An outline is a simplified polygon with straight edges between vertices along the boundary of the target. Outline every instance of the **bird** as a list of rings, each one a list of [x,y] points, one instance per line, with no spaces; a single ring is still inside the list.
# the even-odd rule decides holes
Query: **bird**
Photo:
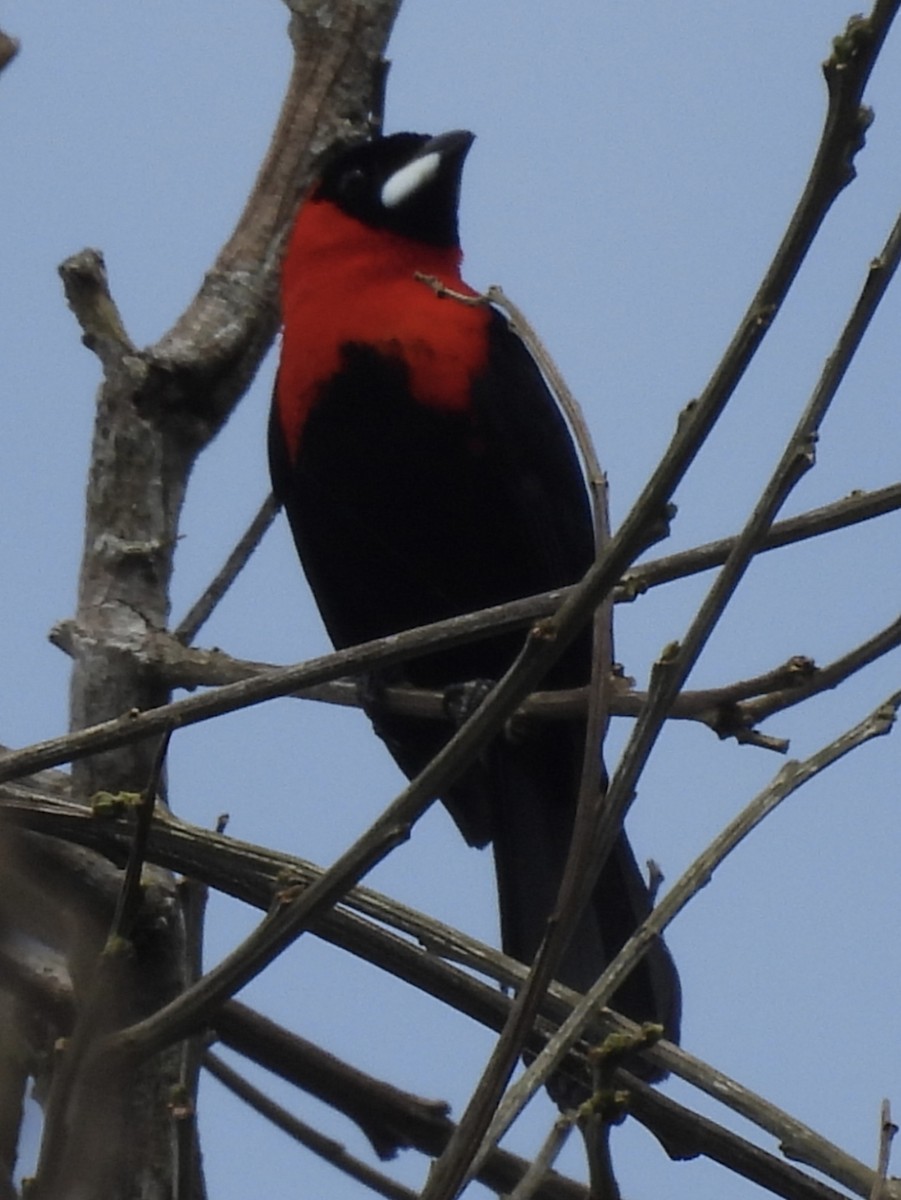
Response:
[[[338,143],[327,153],[290,231],[281,277],[282,341],[269,425],[269,459],[273,490],[286,512],[296,549],[329,636],[337,649],[578,582],[595,558],[593,520],[586,485],[570,432],[537,364],[506,318],[462,279],[458,218],[462,170],[475,135],[457,129],[437,136],[405,132]],[[534,959],[555,903],[572,834],[586,731],[584,718],[571,718],[510,728],[440,797],[469,845],[493,847],[503,951],[527,965]],[[521,648],[523,633],[504,633],[422,655],[368,681],[369,713],[375,729],[407,777],[418,774],[453,733],[453,724],[398,714],[378,702],[379,689],[396,682],[465,698],[467,688],[501,678]],[[652,908],[650,895],[627,838],[621,830],[556,973],[560,981],[580,991],[587,990]],[[638,1022],[658,1022],[669,1039],[678,1040],[681,1004],[678,973],[663,940],[658,937],[612,999],[612,1007]],[[582,687],[591,679],[591,639],[588,631],[572,642],[541,685],[550,688]]]

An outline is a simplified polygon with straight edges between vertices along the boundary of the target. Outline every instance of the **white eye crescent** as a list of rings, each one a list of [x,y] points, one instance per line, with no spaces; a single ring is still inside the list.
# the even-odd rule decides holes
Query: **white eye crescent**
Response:
[[[382,205],[389,209],[398,206],[434,178],[441,164],[441,155],[436,151],[413,160],[393,173],[383,185],[380,196]]]

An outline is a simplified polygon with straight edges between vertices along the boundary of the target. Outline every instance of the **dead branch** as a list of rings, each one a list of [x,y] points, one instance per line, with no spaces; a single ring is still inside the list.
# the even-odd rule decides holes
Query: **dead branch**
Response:
[[[67,260],[60,268],[68,301],[102,367],[86,505],[85,541],[79,581],[70,724],[77,731],[125,711],[160,708],[169,698],[169,684],[154,671],[143,669],[128,650],[168,622],[169,590],[180,511],[191,466],[237,404],[272,338],[278,320],[274,300],[281,246],[299,194],[309,179],[316,153],[338,132],[365,128],[375,64],[381,57],[399,0],[333,0],[325,4],[292,6],[293,70],[277,129],[244,213],[191,304],[155,347],[136,349],[113,300],[101,254],[87,250]],[[161,1006],[184,988],[186,955],[177,894],[170,880],[165,918],[157,912],[159,938],[148,940],[134,957],[106,955],[96,976],[85,980],[77,1025],[57,1072],[49,1099],[35,1196],[54,1197],[77,1178],[83,1196],[126,1193],[155,1198],[162,1181],[179,1178],[170,1131],[170,1092],[181,1076],[179,1055],[122,1072],[87,1052],[101,1034]],[[72,775],[77,794],[142,792],[153,775],[155,741],[142,738],[78,761]]]
[[[709,882],[713,872],[731,851],[788,796],[845,755],[875,737],[887,735],[893,727],[901,700],[901,691],[885,701],[874,712],[803,762],[787,762],[769,787],[755,797],[694,862],[627,943],[541,1053],[505,1096],[474,1160],[476,1166],[487,1149],[499,1139],[531,1095],[542,1085],[583,1031],[598,1006],[606,1003],[655,934],[660,934],[691,897]],[[795,1144],[793,1137],[779,1134],[786,1156],[807,1163],[862,1196],[867,1196],[872,1185],[872,1172],[848,1161],[846,1156],[820,1144],[813,1148],[805,1137]]]
[[[324,914],[315,924],[315,933],[494,1029],[501,1029],[510,1007],[509,997],[442,960],[449,958],[514,988],[526,977],[526,968],[470,938],[369,889],[357,888],[347,895],[341,907]],[[281,853],[239,843],[223,835],[195,828],[166,813],[157,813],[150,839],[149,856],[169,869],[189,872],[265,911],[275,891],[289,884],[304,887],[323,876],[322,869]],[[776,1137],[789,1155],[822,1169],[825,1162],[833,1165],[830,1174],[864,1197],[874,1173],[807,1127],[712,1066],[662,1040],[641,1052],[659,1069],[679,1076]],[[45,829],[58,822],[58,832],[122,857],[128,846],[132,821],[126,816],[97,820],[82,808],[49,797],[44,801],[13,786],[17,799],[6,802],[6,813],[28,826]],[[630,1111],[666,1142],[686,1148],[695,1145],[697,1116],[682,1109],[675,1117],[655,1089],[640,1089]],[[542,1003],[541,1037],[546,1040],[554,1030],[544,1020],[559,1022],[570,1014],[579,997],[556,984]],[[597,1041],[613,1031],[637,1032],[636,1026],[606,1009],[594,1009],[591,1026],[584,1030],[589,1041]],[[698,1141],[698,1151],[725,1162],[731,1145],[728,1133],[712,1122]],[[778,1174],[779,1161],[766,1154],[751,1177],[780,1194],[798,1185],[790,1167],[777,1188],[763,1181]],[[749,1159],[739,1138],[738,1162]],[[284,1072],[286,1060],[280,1049],[276,1054]],[[345,909],[344,904],[367,916],[368,920]],[[405,936],[389,933],[384,925],[392,926]],[[537,1053],[544,1043],[541,1039],[533,1047]],[[585,1064],[572,1070],[587,1072]]]

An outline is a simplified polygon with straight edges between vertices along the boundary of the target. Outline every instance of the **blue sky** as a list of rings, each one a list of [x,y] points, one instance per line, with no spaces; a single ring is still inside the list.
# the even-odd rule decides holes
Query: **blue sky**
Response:
[[[614,520],[621,518],[668,441],[679,409],[703,387],[775,248],[813,157],[826,97],[819,66],[852,9],[837,0],[534,3],[409,0],[392,39],[387,128],[433,131],[467,126],[479,135],[466,167],[461,221],[468,280],[477,287],[498,281],[527,310],[584,406],[611,485]],[[65,729],[68,664],[45,636],[73,608],[96,366],[64,304],[55,265],[87,244],[104,250],[116,299],[136,343],[155,341],[188,301],[236,217],[267,141],[289,65],[285,9],[275,1],[130,4],[117,0],[8,4],[4,26],[23,40],[21,56],[0,81],[4,161],[0,347],[6,392],[0,413],[1,545],[6,571],[0,626],[0,740],[19,746]],[[670,931],[685,990],[684,1044],[865,1160],[874,1161],[880,1098],[899,1094],[897,866],[900,848],[897,736],[869,745],[792,800],[742,847]],[[680,508],[666,552],[735,531],[755,501],[901,203],[901,30],[894,31],[866,96],[877,112],[855,183],[838,201],[784,311],[677,499]],[[360,715],[282,701],[178,734],[172,752],[172,801],[181,815],[204,826],[228,810],[232,834],[329,863],[400,787],[394,767]],[[692,685],[713,685],[766,669],[799,652],[826,663],[898,615],[898,516],[758,561],[697,668]],[[244,998],[368,1070],[461,1109],[491,1042],[487,1034],[306,937]],[[670,728],[661,738],[628,821],[641,860],[653,855],[671,881],[782,764],[773,754],[719,742],[701,728]],[[822,431],[817,464],[789,502],[791,513],[898,479],[901,291],[889,295]],[[274,366],[270,355],[243,406],[195,470],[178,556],[173,615],[178,618],[215,570],[267,491],[264,425]],[[285,663],[324,651],[327,643],[281,523],[199,639],[240,656]],[[360,1192],[208,1085],[202,1098],[210,1195],[227,1198],[282,1190],[289,1176],[304,1194],[347,1200]],[[439,807],[370,883],[492,942],[497,936],[490,857],[467,850]],[[753,1191],[707,1163],[670,1164],[642,1131],[625,1127],[615,1141],[626,1196],[740,1197]],[[804,758],[900,686],[898,653],[839,690],[768,725]],[[662,646],[682,634],[708,579],[675,584],[618,613],[617,655],[640,682]],[[210,959],[226,951],[257,916],[223,903],[212,906]],[[276,1084],[293,1108],[365,1155],[358,1131]],[[542,1097],[510,1139],[515,1149],[532,1150],[552,1110]],[[411,1154],[395,1168],[411,1186],[422,1177],[422,1160]],[[690,1105],[697,1097],[676,1082],[671,1093]],[[563,1165],[580,1172],[575,1149]]]

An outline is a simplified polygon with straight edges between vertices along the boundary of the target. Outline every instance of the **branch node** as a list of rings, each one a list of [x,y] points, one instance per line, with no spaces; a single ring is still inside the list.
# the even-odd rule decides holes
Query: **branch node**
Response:
[[[105,262],[101,251],[87,248],[65,260],[58,268],[67,301],[83,332],[82,340],[86,347],[96,354],[107,372],[113,365],[122,370],[124,359],[136,355],[135,347],[127,333],[118,310],[111,296]],[[134,363],[130,362],[128,370],[134,370]]]
[[[831,78],[858,64],[862,54],[868,50],[872,41],[872,27],[869,19],[859,14],[850,17],[843,33],[834,37],[832,41],[832,54],[822,67],[828,83]]]

